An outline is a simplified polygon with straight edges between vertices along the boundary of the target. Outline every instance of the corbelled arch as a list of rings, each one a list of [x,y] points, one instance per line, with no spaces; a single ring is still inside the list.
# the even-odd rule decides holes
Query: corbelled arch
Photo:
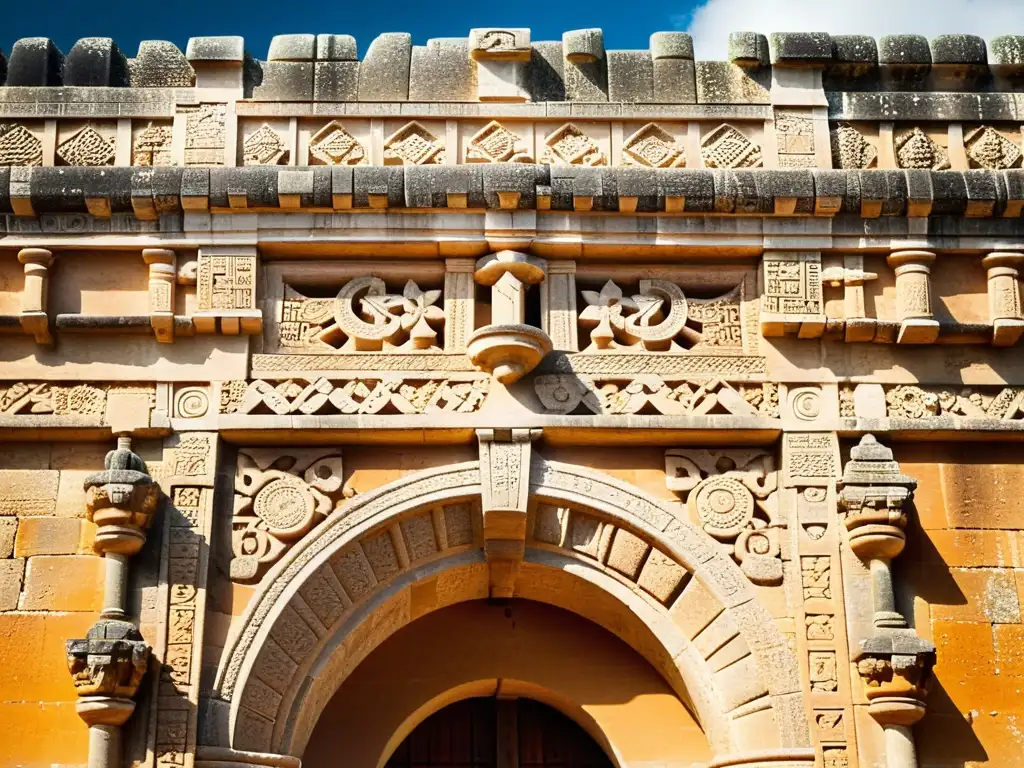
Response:
[[[424,612],[463,600],[487,597],[486,588],[466,587],[488,568],[481,555],[480,466],[476,461],[416,473],[353,499],[295,547],[268,574],[226,646],[217,675],[210,712],[219,746],[299,755],[320,712],[354,666],[386,638]],[[558,605],[599,623],[631,644],[687,696],[718,759],[813,759],[797,662],[771,616],[760,606],[740,569],[706,534],[639,489],[596,471],[533,456],[529,492],[538,505],[556,506],[581,519],[591,518],[649,547],[645,560],[676,564],[686,576],[664,596],[578,550],[544,542],[543,535],[530,540],[516,595]],[[652,637],[640,643],[620,621],[587,614],[586,601],[565,600],[566,589],[547,593],[547,583],[553,574],[607,594],[625,615],[639,619]],[[722,665],[698,638],[703,632],[726,639],[736,662]],[[423,600],[424,584],[430,584],[430,599]]]

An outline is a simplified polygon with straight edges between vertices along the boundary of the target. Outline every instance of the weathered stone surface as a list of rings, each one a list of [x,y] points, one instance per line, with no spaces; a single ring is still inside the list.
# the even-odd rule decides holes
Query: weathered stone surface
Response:
[[[468,41],[464,38],[430,39],[426,46],[414,46],[412,50],[408,98],[412,101],[474,101],[476,97],[476,67],[469,55]]]
[[[831,40],[829,34],[823,33],[772,33],[771,38],[772,64],[786,66],[812,66],[826,64],[833,56]]]
[[[563,46],[561,42],[537,42],[532,45],[532,50],[530,62],[530,91],[534,101],[565,101],[566,93],[564,78],[564,61]]]
[[[691,36],[685,33],[677,32],[656,32],[650,36],[650,54],[655,61],[666,59],[674,59],[693,60],[694,56],[693,43]]]
[[[628,103],[647,103],[655,100],[654,81],[654,63],[648,51],[609,51],[608,56],[608,97],[610,101]]]
[[[403,101],[409,98],[410,69],[412,53],[412,44],[411,35],[404,33],[387,33],[377,37],[371,44],[360,63],[359,78],[359,101]]]
[[[272,38],[267,55],[267,61],[308,62],[317,59],[317,38],[311,34],[289,34],[287,35],[277,35]]]
[[[235,62],[240,63],[245,59],[244,38],[235,36],[224,36],[222,37],[198,37],[190,38],[186,50],[186,58],[191,62]]]
[[[735,32],[730,34],[728,45],[728,60],[733,64],[744,67],[760,67],[769,65],[769,47],[767,38],[763,34],[751,32]]]
[[[137,57],[132,59],[130,65],[132,87],[192,87],[195,83],[195,73],[185,56],[174,44],[163,41],[141,41]]]
[[[252,96],[256,101],[311,101],[313,97],[314,66],[312,62],[268,61],[261,64],[263,76],[261,84],[254,88]]]
[[[126,87],[130,85],[130,75],[127,61],[115,42],[108,38],[82,38],[68,52],[65,60],[64,85],[71,86],[100,87],[106,86],[117,87]]]
[[[770,68],[746,68],[725,62],[711,62],[697,61],[695,75],[697,104],[768,104],[771,81]]]
[[[358,81],[360,64],[356,61],[317,61],[315,64],[313,86],[313,101],[356,101],[358,97]]]
[[[316,36],[316,60],[321,61],[333,61],[354,62],[358,61],[356,38],[346,34],[321,34]]]
[[[22,87],[27,86],[56,86],[62,84],[64,72],[64,56],[50,38],[24,38],[14,43],[8,60],[6,85]]]

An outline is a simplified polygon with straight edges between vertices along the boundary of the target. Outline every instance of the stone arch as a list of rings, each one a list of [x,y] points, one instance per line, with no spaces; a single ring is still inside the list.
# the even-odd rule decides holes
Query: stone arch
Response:
[[[487,567],[481,554],[480,465],[475,461],[417,473],[352,500],[288,553],[268,574],[224,650],[209,712],[224,747],[299,754],[318,714],[348,671],[389,635],[414,618],[410,605],[417,584],[433,583],[436,606],[488,596],[463,586]],[[672,509],[634,487],[592,470],[533,456],[529,494],[536,504],[565,510],[568,519],[591,520],[608,529],[607,539],[646,548],[645,560],[679,570],[679,583],[660,592],[641,583],[643,570],[632,581],[628,569],[614,568],[561,538],[555,543],[541,531],[530,540],[521,576],[523,596],[558,604],[535,573],[555,574],[611,596],[623,615],[641,616],[652,637],[640,643],[616,617],[592,618],[633,645],[687,695],[718,759],[742,759],[743,755],[801,760],[813,759],[797,662],[770,615],[760,605],[737,565],[703,532],[675,515]],[[736,659],[723,667],[711,659],[720,646],[709,648],[700,636],[723,639]],[[535,507],[531,527],[536,535],[541,512]],[[579,604],[562,606],[591,619]]]

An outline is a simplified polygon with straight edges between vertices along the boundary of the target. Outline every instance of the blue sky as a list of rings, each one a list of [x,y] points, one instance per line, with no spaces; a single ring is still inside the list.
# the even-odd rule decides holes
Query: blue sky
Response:
[[[78,38],[89,36],[113,37],[128,56],[134,56],[142,39],[170,40],[184,50],[189,37],[207,35],[242,35],[246,40],[247,49],[257,58],[264,58],[272,35],[297,32],[353,34],[357,39],[361,55],[375,36],[383,32],[404,31],[412,33],[415,43],[422,44],[430,37],[464,37],[472,27],[505,25],[531,28],[533,40],[560,39],[563,31],[594,26],[604,29],[607,48],[647,48],[651,32],[676,28],[674,18],[688,11],[687,3],[675,4],[642,0],[624,4],[605,1],[590,4],[549,2],[514,4],[514,10],[498,10],[489,3],[474,3],[463,0],[397,0],[343,3],[266,0],[175,0],[154,3],[107,0],[96,3],[66,0],[0,0],[4,9],[0,30],[0,48],[8,53],[14,41],[23,37],[50,37],[66,53]]]
[[[607,49],[647,49],[651,32],[678,29],[692,33],[698,59],[724,59],[729,31],[750,30],[768,33],[776,31],[823,31],[835,34],[875,35],[915,33],[931,38],[946,33],[976,34],[988,39],[1005,34],[1024,35],[1024,0],[725,0],[597,0],[588,3],[545,0],[517,5],[511,10],[463,0],[376,0],[342,3],[277,0],[159,0],[155,3],[123,0],[0,0],[0,48],[7,52],[18,37],[52,37],[66,53],[80,36],[113,37],[128,56],[134,56],[142,39],[170,40],[184,49],[189,37],[208,35],[242,35],[252,56],[265,58],[271,36],[284,33],[346,33],[356,35],[361,55],[375,36],[383,32],[408,31],[418,45],[433,37],[464,37],[472,27],[498,26],[529,27],[534,41],[560,39],[564,31],[586,27],[603,28]]]

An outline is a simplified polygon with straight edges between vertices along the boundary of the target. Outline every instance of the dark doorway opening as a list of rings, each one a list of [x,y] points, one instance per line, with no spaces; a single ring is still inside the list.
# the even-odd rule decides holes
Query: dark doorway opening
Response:
[[[554,708],[529,699],[470,698],[447,706],[426,719],[399,746],[386,764],[386,768],[613,768],[612,764],[597,743],[575,722]]]

